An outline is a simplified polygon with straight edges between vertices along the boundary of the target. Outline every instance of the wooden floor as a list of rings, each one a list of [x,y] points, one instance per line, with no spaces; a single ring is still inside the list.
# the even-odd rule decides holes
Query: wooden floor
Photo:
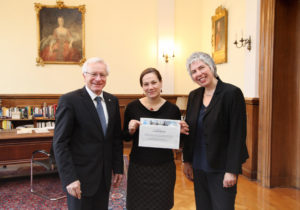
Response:
[[[238,191],[236,201],[235,209],[238,210],[300,210],[300,190],[289,188],[274,188],[270,189],[261,187],[256,181],[250,181],[245,177],[241,175],[238,182]],[[175,202],[173,210],[195,210],[195,204],[193,187],[193,183],[187,179],[185,177],[182,171],[182,164],[180,160],[176,160],[176,164],[177,170],[176,174],[175,197]],[[129,149],[125,149],[125,154],[129,153]]]
[[[270,189],[261,187],[256,181],[250,181],[245,177],[241,175],[238,182],[238,193],[237,193],[235,209],[238,210],[300,210],[300,190],[289,188],[274,188]],[[195,210],[194,196],[193,187],[193,183],[184,177],[182,170],[182,165],[181,161],[176,160],[177,171],[176,175],[175,196],[175,204],[173,210]]]

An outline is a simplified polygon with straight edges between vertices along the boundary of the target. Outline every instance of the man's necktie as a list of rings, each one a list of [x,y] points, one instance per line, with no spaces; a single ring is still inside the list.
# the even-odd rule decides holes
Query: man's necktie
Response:
[[[103,107],[101,101],[101,99],[98,95],[95,99],[97,102],[97,109],[96,107],[98,114],[98,115],[100,119],[104,135],[106,134],[106,127],[107,129],[106,123],[106,119],[104,113]]]

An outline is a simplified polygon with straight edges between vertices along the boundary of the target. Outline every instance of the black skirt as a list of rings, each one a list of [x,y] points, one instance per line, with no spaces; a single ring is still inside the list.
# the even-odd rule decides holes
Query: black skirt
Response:
[[[127,194],[126,206],[128,210],[169,210],[173,207],[174,203],[174,190],[176,178],[176,167],[174,161],[158,165],[148,166],[130,162],[128,171]]]

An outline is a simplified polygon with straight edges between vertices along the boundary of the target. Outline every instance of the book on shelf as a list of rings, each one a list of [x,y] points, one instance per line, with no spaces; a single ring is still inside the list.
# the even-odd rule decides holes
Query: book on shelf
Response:
[[[43,115],[41,114],[35,114],[33,115],[34,119],[44,119]]]
[[[4,107],[2,107],[2,117],[5,118],[10,117],[10,110],[8,108]]]
[[[21,119],[21,112],[17,111],[16,112],[12,112],[12,119]]]
[[[12,125],[11,121],[7,120],[3,120],[2,123],[2,129],[7,130],[8,129],[12,129]]]
[[[37,121],[36,125],[41,127],[42,128],[47,127],[54,128],[54,122],[49,122],[54,120],[57,107],[57,104],[48,105],[44,103],[40,106],[33,106],[11,107],[0,107],[0,128],[5,129],[11,129],[15,127],[22,126],[23,122],[16,122],[19,121],[25,121],[30,120]],[[38,125],[38,120],[44,121]]]
[[[41,121],[37,122],[37,128],[45,128],[54,129],[55,125],[55,122],[53,121]]]
[[[56,111],[57,106],[56,104],[52,104],[54,105],[50,105],[41,107],[36,106],[32,107],[33,106],[19,107],[12,107],[8,108],[6,107],[1,107],[1,113],[2,113],[0,117],[2,118],[19,119],[32,119],[33,116],[35,118],[39,117],[48,118],[52,118],[54,119]],[[20,114],[20,117],[18,117],[19,114],[15,114],[17,113],[21,113]]]

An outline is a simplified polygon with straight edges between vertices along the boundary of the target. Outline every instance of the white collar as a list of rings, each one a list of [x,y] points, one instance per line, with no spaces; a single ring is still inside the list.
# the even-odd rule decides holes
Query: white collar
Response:
[[[96,100],[94,99],[99,96],[104,102],[103,91],[102,91],[100,95],[97,95],[86,86],[85,87],[92,100]]]

